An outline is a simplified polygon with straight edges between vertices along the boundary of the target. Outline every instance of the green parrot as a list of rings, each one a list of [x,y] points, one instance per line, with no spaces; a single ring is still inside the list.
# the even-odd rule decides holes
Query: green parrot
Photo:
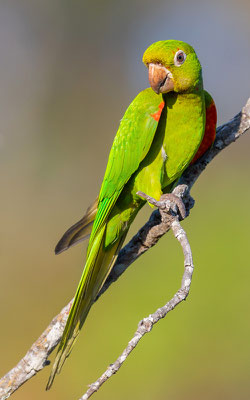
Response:
[[[52,385],[56,372],[60,372],[65,360],[69,355],[88,313],[111,270],[131,224],[146,201],[136,193],[140,190],[158,201],[163,193],[167,193],[192,161],[199,150],[199,157],[212,143],[215,137],[216,111],[212,97],[203,90],[202,71],[200,63],[193,48],[185,42],[173,40],[155,42],[144,52],[143,61],[149,72],[150,87],[139,93],[129,106],[122,119],[111,149],[105,174],[98,198],[88,210],[83,218],[66,232],[56,247],[56,254],[89,236],[89,241],[85,265],[67,321],[48,383],[47,390]],[[202,142],[205,131],[206,141]],[[208,112],[210,116],[206,122]]]

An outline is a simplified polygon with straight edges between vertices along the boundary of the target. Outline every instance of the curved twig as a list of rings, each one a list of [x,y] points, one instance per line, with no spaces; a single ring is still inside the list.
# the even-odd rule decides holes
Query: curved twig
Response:
[[[113,375],[118,372],[118,371],[129,355],[134,349],[145,334],[151,331],[154,325],[162,319],[179,304],[186,299],[189,293],[192,279],[192,276],[194,268],[191,248],[185,231],[181,226],[177,215],[173,216],[168,212],[172,207],[171,202],[169,208],[165,199],[165,195],[163,195],[160,201],[158,201],[140,192],[140,195],[145,198],[152,204],[159,208],[162,220],[162,226],[167,230],[169,229],[169,225],[180,244],[181,244],[184,256],[184,271],[182,279],[181,287],[175,294],[172,299],[167,302],[163,307],[159,308],[152,314],[151,314],[146,318],[139,322],[138,327],[133,337],[129,342],[127,346],[122,353],[114,363],[108,366],[107,370],[105,371],[97,381],[90,385],[86,393],[82,396],[80,400],[87,400]],[[182,205],[180,203],[176,205],[181,209]]]

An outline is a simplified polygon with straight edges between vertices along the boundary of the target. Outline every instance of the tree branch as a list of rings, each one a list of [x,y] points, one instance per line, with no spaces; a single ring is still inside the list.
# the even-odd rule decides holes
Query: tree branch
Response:
[[[48,364],[48,357],[60,341],[72,302],[72,299],[51,322],[47,328],[29,350],[20,362],[0,380],[0,400],[5,400],[23,384]],[[235,116],[232,120],[218,128],[215,142],[213,147],[199,160],[195,164],[188,167],[181,179],[180,183],[174,190],[175,195],[183,199],[188,214],[194,203],[193,199],[189,196],[189,191],[202,172],[217,154],[230,144],[237,140],[241,136],[250,128],[250,98],[247,103],[240,113]],[[151,215],[149,220],[120,252],[115,265],[96,300],[107,290],[112,283],[116,281],[131,264],[141,255],[157,243],[160,238],[174,226],[172,222],[165,223],[161,220],[161,216],[159,210],[155,210]],[[165,307],[170,303],[167,303]]]

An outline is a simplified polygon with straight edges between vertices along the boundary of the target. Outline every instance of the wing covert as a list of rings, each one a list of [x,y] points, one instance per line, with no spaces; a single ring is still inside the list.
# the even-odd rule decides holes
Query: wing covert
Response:
[[[212,146],[216,136],[216,135],[217,113],[215,103],[213,99],[210,94],[206,91],[204,90],[205,101],[206,113],[206,122],[204,136],[202,141],[197,152],[194,157],[191,163],[192,165],[198,159]]]

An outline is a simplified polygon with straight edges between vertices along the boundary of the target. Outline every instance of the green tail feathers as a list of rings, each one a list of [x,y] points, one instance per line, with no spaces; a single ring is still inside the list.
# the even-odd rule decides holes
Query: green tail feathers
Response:
[[[117,242],[105,249],[104,245],[106,229],[106,224],[99,231],[93,241],[81,279],[77,289],[73,304],[71,308],[60,344],[58,350],[56,357],[49,379],[46,390],[50,389],[53,383],[56,373],[59,373],[66,359],[69,355],[90,309],[94,302],[115,262],[116,258],[125,238],[126,234],[123,235]]]

